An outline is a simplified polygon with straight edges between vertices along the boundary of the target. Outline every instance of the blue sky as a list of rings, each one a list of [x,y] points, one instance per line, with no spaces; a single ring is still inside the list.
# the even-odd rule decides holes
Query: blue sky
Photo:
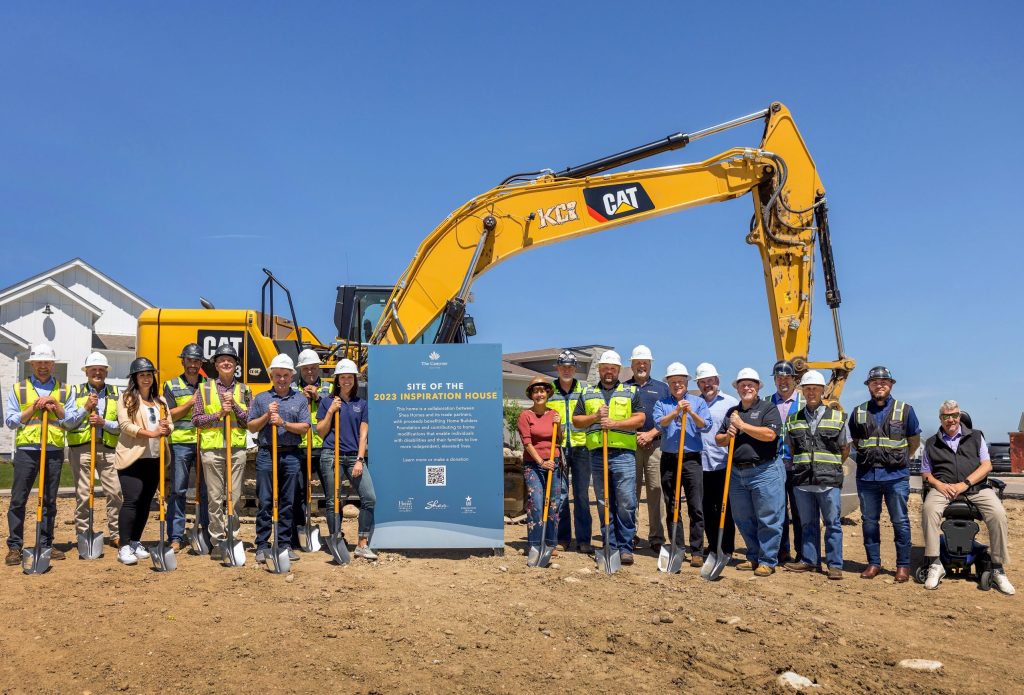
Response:
[[[195,307],[200,293],[221,307],[258,308],[262,266],[271,267],[294,292],[300,321],[331,338],[335,287],[344,283],[391,284],[404,269],[421,239],[453,209],[515,172],[577,164],[681,130],[690,132],[782,101],[792,109],[828,190],[847,351],[859,363],[843,398],[848,407],[865,398],[863,376],[872,364],[887,363],[897,376],[896,394],[916,405],[929,434],[942,398],[957,398],[993,440],[1005,440],[1024,408],[1020,363],[1019,270],[1022,257],[1017,182],[1011,177],[1022,108],[1021,7],[1015,3],[729,3],[716,9],[681,3],[194,3],[4,4],[0,11],[3,104],[0,113],[0,231],[7,251],[0,262],[0,287],[78,255],[161,307]],[[759,257],[743,240],[751,208],[747,198],[630,226],[525,254],[489,272],[474,287],[478,341],[501,343],[505,351],[585,343],[610,343],[625,352],[641,341],[654,349],[656,375],[671,361],[714,361],[724,375],[750,364],[766,374],[774,360]],[[730,147],[757,144],[761,126],[751,125],[650,161],[651,165],[699,160]],[[605,315],[572,303],[573,287],[626,266],[635,270],[633,285],[609,288]],[[819,269],[812,359],[835,356]]]

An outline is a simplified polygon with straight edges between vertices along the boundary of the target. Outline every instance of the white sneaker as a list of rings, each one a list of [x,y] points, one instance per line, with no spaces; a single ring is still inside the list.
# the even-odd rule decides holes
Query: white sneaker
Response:
[[[138,559],[143,560],[150,558],[150,554],[140,542],[134,541],[131,544],[132,551]]]
[[[372,551],[368,546],[358,546],[354,551],[354,555],[371,561],[379,559],[378,558],[377,554]]]
[[[127,565],[132,565],[137,564],[138,560],[130,545],[124,545],[119,548],[117,560],[121,563]]]
[[[929,566],[926,580],[924,584],[924,588],[930,590],[934,590],[938,588],[942,578],[946,575],[946,571],[940,561],[936,560]]]
[[[992,574],[992,583],[997,590],[1006,595],[1015,595],[1015,589],[1008,579],[1003,569],[995,569]]]

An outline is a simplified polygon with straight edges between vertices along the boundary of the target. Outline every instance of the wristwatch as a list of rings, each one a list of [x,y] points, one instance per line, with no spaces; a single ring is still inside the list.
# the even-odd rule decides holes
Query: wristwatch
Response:
[[[357,457],[356,460],[356,462],[361,463],[365,463],[365,458],[363,457]]]

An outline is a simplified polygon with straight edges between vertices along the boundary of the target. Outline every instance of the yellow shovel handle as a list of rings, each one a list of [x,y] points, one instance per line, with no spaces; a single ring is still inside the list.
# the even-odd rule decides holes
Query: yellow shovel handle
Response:
[[[675,485],[675,495],[674,506],[673,523],[677,523],[679,518],[681,480],[683,467],[684,447],[687,419],[687,413],[683,412],[681,420],[681,426],[679,447],[677,461],[677,467]]]
[[[608,486],[609,482],[608,451],[608,431],[602,428],[603,469],[604,499],[604,508],[605,526],[610,525],[609,494]]]
[[[49,412],[44,410],[42,416],[41,438],[40,445],[40,462],[38,488],[37,523],[42,522],[43,495],[46,468],[45,463],[48,433],[48,418]]]
[[[726,514],[728,500],[729,484],[732,465],[735,437],[730,437],[729,441],[727,461],[726,472],[724,484],[723,500],[720,518],[719,528],[720,532],[724,525]]]
[[[276,523],[278,519],[278,488],[277,473],[278,451],[278,444],[277,425],[271,423],[272,453],[272,489],[273,511],[273,521]]]
[[[165,462],[166,436],[161,434],[160,439],[159,462],[159,487],[160,491],[159,518],[161,522],[165,520]],[[166,407],[161,403],[160,412],[161,422],[159,426],[162,426],[162,422],[167,416]]]

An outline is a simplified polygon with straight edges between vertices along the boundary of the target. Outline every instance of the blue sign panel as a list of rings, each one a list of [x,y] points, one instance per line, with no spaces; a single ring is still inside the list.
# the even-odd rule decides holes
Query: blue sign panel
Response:
[[[430,344],[368,347],[369,456],[377,499],[372,547],[394,549],[441,548],[500,548],[504,547],[503,419],[500,345]]]

